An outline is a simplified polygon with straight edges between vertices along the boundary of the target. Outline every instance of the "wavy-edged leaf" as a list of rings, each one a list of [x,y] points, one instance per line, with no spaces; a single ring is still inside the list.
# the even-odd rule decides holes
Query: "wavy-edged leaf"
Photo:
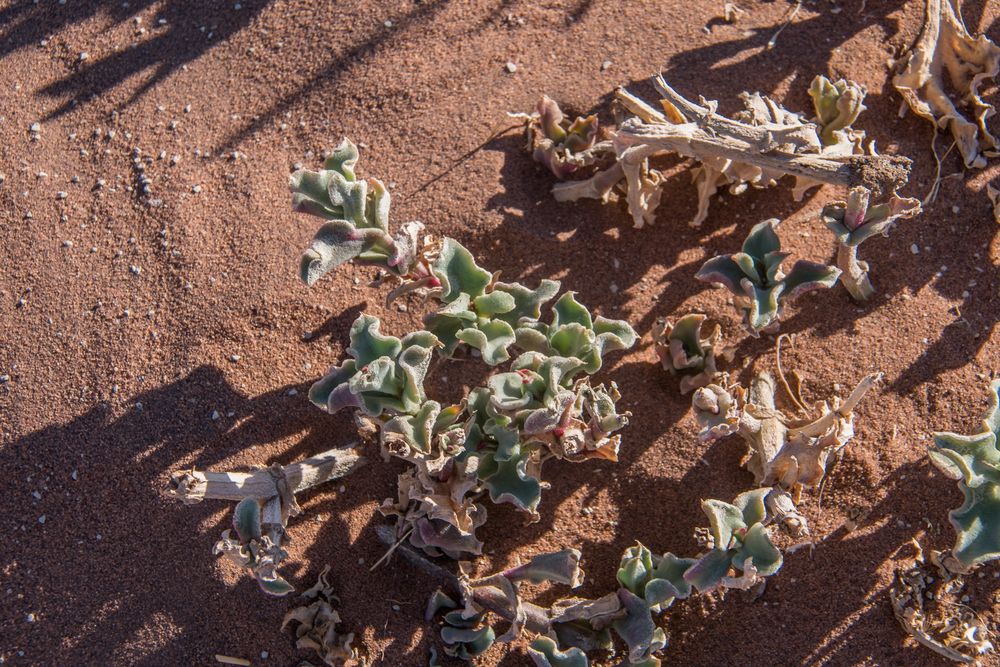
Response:
[[[508,349],[516,340],[514,330],[505,322],[501,320],[493,320],[479,323],[476,328],[467,328],[459,331],[456,335],[457,339],[480,351],[484,362],[490,366],[494,366],[508,360],[510,356]]]
[[[781,245],[776,229],[780,221],[776,217],[758,223],[751,229],[742,246],[742,252],[761,261],[768,253],[780,251]]]
[[[835,285],[841,273],[839,268],[805,260],[797,260],[783,281],[785,286],[784,297],[788,302],[794,301],[797,297],[806,292],[821,288],[829,288]]]
[[[666,635],[662,629],[657,627],[653,621],[650,610],[643,599],[637,596],[627,589],[618,589],[618,596],[621,603],[626,612],[626,616],[622,619],[615,621],[613,626],[618,635],[625,641],[629,648],[629,661],[633,664],[650,658],[665,647],[667,643]]]
[[[449,303],[458,298],[459,294],[464,293],[473,298],[483,295],[492,278],[491,274],[477,265],[471,253],[463,246],[451,238],[445,238],[439,255],[433,266],[433,272],[441,282],[441,301]]]
[[[516,303],[514,297],[510,294],[503,291],[495,290],[491,292],[477,297],[473,301],[476,313],[481,317],[492,318],[498,315],[509,312],[515,308]]]
[[[380,229],[359,229],[346,220],[333,220],[321,225],[309,247],[303,253],[300,263],[300,277],[307,285],[311,286],[327,273],[337,267],[355,258],[381,241],[390,241]]]
[[[746,276],[740,266],[730,255],[722,255],[707,260],[695,275],[695,278],[704,282],[719,284],[735,294],[742,294],[741,282]]]
[[[578,324],[587,329],[593,329],[593,321],[590,313],[587,308],[576,300],[575,296],[576,292],[568,291],[553,305],[552,309],[553,313],[552,328],[558,328],[568,324],[574,323]]]
[[[572,647],[565,651],[561,651],[554,640],[544,636],[539,636],[532,641],[528,648],[528,654],[532,659],[537,667],[589,667],[589,661],[585,653],[578,648]]]
[[[956,542],[952,552],[955,557],[968,567],[1000,558],[1000,485],[990,483],[975,487],[961,485],[964,496],[964,501],[961,507],[948,513],[949,518],[957,534]]]
[[[356,361],[357,368],[361,368],[380,357],[396,358],[402,349],[402,342],[397,337],[382,335],[380,331],[381,322],[378,318],[370,315],[362,314],[353,322],[350,333],[350,345],[346,350]]]
[[[498,315],[498,319],[501,319],[516,328],[524,317],[529,320],[538,320],[541,315],[541,307],[558,293],[560,286],[558,281],[543,279],[535,290],[531,290],[517,283],[507,283],[499,282],[494,285],[493,293],[501,292],[509,294],[514,299],[514,307],[508,311]]]
[[[711,532],[714,539],[716,549],[728,549],[735,533],[748,527],[743,518],[743,511],[735,505],[720,500],[710,499],[701,502],[702,509],[709,519]]]
[[[755,523],[747,531],[740,545],[735,551],[731,561],[736,567],[742,569],[743,565],[748,557],[752,559],[753,565],[761,576],[768,576],[775,573],[781,567],[783,560],[781,553],[770,540],[766,527],[760,523]]]
[[[357,180],[354,170],[359,158],[359,152],[357,146],[347,138],[343,137],[341,141],[335,149],[328,156],[324,162],[324,169],[340,173],[346,180],[351,181]]]
[[[700,593],[705,593],[713,591],[721,584],[723,578],[728,574],[731,564],[732,556],[730,551],[725,549],[712,549],[702,557],[683,574],[684,579]]]
[[[771,491],[771,487],[763,487],[741,493],[734,498],[733,505],[741,510],[743,520],[746,526],[752,526],[757,523],[763,522],[766,517],[766,507],[765,500],[767,496]]]

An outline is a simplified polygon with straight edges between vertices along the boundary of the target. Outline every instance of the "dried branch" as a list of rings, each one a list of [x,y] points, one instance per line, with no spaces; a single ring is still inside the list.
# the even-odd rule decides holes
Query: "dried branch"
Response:
[[[327,451],[313,457],[283,467],[276,464],[266,469],[260,469],[250,472],[203,472],[194,469],[172,473],[165,494],[188,504],[194,504],[206,499],[217,499],[237,501],[250,497],[263,500],[282,495],[278,484],[284,483],[292,494],[300,492],[317,485],[348,475],[367,461],[356,448],[339,448]]]

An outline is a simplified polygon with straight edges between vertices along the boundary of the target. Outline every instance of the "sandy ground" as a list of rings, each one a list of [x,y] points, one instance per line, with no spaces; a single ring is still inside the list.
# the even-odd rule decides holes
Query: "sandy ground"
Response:
[[[169,471],[185,467],[228,469],[292,460],[357,439],[348,415],[327,416],[309,405],[304,391],[343,351],[350,322],[362,311],[382,316],[385,331],[400,334],[419,327],[419,311],[384,310],[382,291],[367,287],[372,270],[347,268],[309,290],[296,279],[297,260],[316,224],[291,214],[285,179],[294,164],[312,165],[345,134],[363,145],[361,171],[391,185],[394,221],[421,219],[432,233],[455,236],[507,279],[558,278],[604,315],[628,319],[645,338],[636,351],[616,357],[599,377],[617,381],[635,419],[625,432],[620,464],[551,465],[540,523],[528,526],[509,507],[490,509],[482,571],[543,550],[575,545],[584,552],[588,596],[609,590],[621,551],[637,539],[659,551],[694,552],[701,497],[729,498],[753,484],[735,440],[703,446],[675,382],[656,365],[647,335],[655,317],[699,309],[721,323],[737,354],[735,370],[774,369],[773,338],[746,338],[724,294],[692,279],[705,257],[735,250],[751,224],[770,216],[784,217],[785,243],[796,256],[829,260],[834,249],[816,211],[838,193],[827,188],[796,204],[787,187],[719,199],[701,230],[687,228],[696,199],[686,176],[671,183],[654,227],[634,231],[622,206],[556,203],[548,195],[552,179],[529,159],[516,132],[482,143],[506,121],[504,111],[528,111],[543,91],[575,111],[602,110],[617,84],[649,95],[648,75],[660,70],[681,93],[718,100],[731,112],[742,89],[774,94],[792,109],[807,109],[807,85],[815,73],[848,76],[869,88],[868,107],[859,124],[882,148],[917,160],[909,194],[924,195],[933,177],[929,125],[896,115],[900,100],[887,82],[887,61],[912,40],[920,24],[921,2],[807,2],[771,51],[764,48],[792,4],[744,2],[747,12],[735,26],[719,21],[722,2],[492,1],[354,2],[21,1],[0,3],[0,466],[5,484],[0,519],[0,659],[15,665],[208,665],[215,653],[252,658],[255,665],[291,665],[305,657],[277,627],[293,600],[266,599],[249,579],[209,553],[228,516],[223,502],[183,508],[160,494]],[[797,336],[783,361],[803,374],[807,398],[820,399],[878,369],[887,380],[858,410],[857,436],[827,487],[821,510],[811,495],[803,507],[824,543],[790,556],[761,599],[689,600],[668,612],[668,663],[677,665],[938,664],[931,652],[905,644],[884,593],[913,536],[941,549],[952,539],[946,511],[961,504],[958,490],[928,465],[925,452],[930,430],[974,428],[984,405],[986,379],[999,368],[1000,254],[984,188],[997,167],[944,182],[939,200],[922,216],[863,246],[879,294],[860,307],[841,289],[802,298],[781,329]],[[374,463],[344,481],[303,497],[306,515],[292,523],[288,577],[302,589],[329,563],[347,628],[361,635],[380,665],[423,665],[434,637],[422,621],[424,602],[436,584],[398,560],[370,575],[367,565],[379,557],[377,503],[392,494],[399,465]],[[963,2],[967,24],[1000,41],[1000,4]],[[996,566],[972,582],[971,605],[995,623]],[[522,645],[495,647],[483,664],[528,665]],[[863,527],[849,534],[836,530],[858,506],[872,510]]]

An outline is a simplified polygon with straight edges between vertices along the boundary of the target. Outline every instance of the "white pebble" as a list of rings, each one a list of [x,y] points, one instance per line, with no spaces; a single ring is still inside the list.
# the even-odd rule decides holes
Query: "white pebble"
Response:
[[[72,240],[66,240],[62,241],[62,246],[66,248],[70,248],[74,245],[73,244]]]
[[[89,54],[86,52],[80,52],[78,58],[80,62],[83,62],[89,59]]]
[[[46,521],[46,515],[41,515],[38,519],[38,523],[40,524],[44,524]]]
[[[77,470],[73,470],[70,475],[73,480],[76,481],[78,478],[78,472]]]
[[[130,265],[129,269],[132,274],[136,275],[140,275],[142,271],[141,267],[140,267],[136,265]]]
[[[239,361],[241,359],[240,355],[236,354],[232,354],[231,356],[230,354],[229,360],[234,363]]]
[[[508,73],[515,73],[517,70],[517,66],[514,62],[510,61],[508,61],[505,66]]]
[[[214,422],[215,421],[219,420],[221,416],[220,414],[217,410],[213,410],[211,414],[211,418]]]
[[[910,248],[911,253],[915,255],[919,254],[920,250],[917,244],[912,244]]]
[[[30,132],[35,133],[40,133],[41,129],[41,127],[40,123],[36,122],[35,122],[31,124],[30,128]]]
[[[200,193],[202,189],[200,185],[193,185],[191,189],[193,193]]]

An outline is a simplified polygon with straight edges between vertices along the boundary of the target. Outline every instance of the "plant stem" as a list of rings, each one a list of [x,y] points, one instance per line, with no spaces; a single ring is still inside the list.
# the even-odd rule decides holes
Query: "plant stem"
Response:
[[[165,494],[188,504],[197,503],[204,499],[220,499],[237,501],[250,497],[266,500],[279,495],[277,480],[271,469],[261,469],[250,472],[205,472],[192,470],[172,472]],[[348,447],[329,450],[318,455],[289,465],[283,468],[284,477],[291,492],[296,493],[328,481],[346,476],[366,462],[357,449]]]
[[[855,300],[864,301],[871,297],[875,292],[868,275],[868,263],[857,260],[857,246],[848,246],[844,244],[838,244],[837,265],[842,271],[840,278],[841,282]]]

